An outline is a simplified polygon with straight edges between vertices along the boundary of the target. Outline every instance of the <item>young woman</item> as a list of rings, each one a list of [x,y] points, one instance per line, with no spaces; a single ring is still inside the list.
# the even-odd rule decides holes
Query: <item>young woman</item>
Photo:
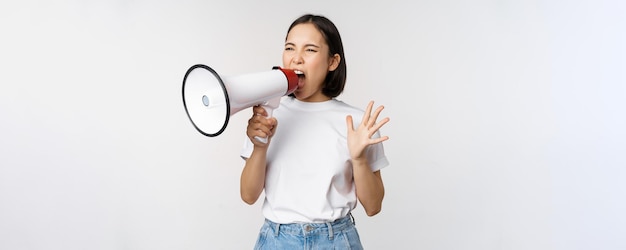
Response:
[[[293,94],[283,99],[271,118],[266,118],[267,112],[261,107],[255,106],[247,128],[247,139],[241,154],[246,161],[241,176],[241,198],[248,204],[254,204],[264,190],[265,198],[262,210],[266,219],[261,229],[255,249],[363,249],[351,213],[359,200],[367,215],[372,216],[380,212],[385,189],[379,170],[389,165],[381,143],[389,138],[378,134],[379,129],[390,120],[385,118],[377,122],[382,106],[373,111],[373,102],[369,103],[364,111],[335,99],[344,89],[346,74],[346,66],[342,43],[338,30],[332,22],[323,16],[305,15],[294,21],[288,30],[283,53],[283,68],[296,70],[300,74],[299,87]],[[269,138],[267,144],[256,140],[256,136]]]

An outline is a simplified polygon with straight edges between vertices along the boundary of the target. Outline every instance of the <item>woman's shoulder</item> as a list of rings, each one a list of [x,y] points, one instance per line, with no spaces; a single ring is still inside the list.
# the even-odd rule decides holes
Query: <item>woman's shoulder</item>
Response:
[[[327,101],[321,102],[304,102],[300,101],[293,97],[287,97],[281,101],[281,105],[283,105],[291,109],[307,112],[338,112],[352,114],[361,114],[365,111],[343,101],[334,98]]]
[[[330,100],[333,101],[336,106],[336,108],[340,109],[345,112],[349,113],[360,114],[364,113],[364,110],[360,108],[347,103],[341,100],[335,99]]]

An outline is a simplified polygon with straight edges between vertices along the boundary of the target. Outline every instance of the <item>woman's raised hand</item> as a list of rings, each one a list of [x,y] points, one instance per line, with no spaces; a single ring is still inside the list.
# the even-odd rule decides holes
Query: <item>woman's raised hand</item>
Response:
[[[372,109],[375,101],[370,101],[366,109],[361,122],[355,128],[353,122],[352,116],[348,115],[346,118],[348,133],[348,146],[350,153],[351,160],[360,160],[364,159],[365,155],[364,153],[367,146],[385,141],[390,138],[387,136],[383,136],[376,138],[371,138],[381,127],[387,123],[390,119],[386,117],[378,122],[377,121],[379,115],[384,108],[383,106],[379,106],[372,115]]]

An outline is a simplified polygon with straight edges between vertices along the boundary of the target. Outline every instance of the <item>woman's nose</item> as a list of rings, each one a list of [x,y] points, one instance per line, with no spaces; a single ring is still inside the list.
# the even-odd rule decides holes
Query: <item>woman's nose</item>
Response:
[[[292,62],[297,65],[304,63],[303,57],[298,53],[299,54],[294,55],[293,59],[292,57]]]

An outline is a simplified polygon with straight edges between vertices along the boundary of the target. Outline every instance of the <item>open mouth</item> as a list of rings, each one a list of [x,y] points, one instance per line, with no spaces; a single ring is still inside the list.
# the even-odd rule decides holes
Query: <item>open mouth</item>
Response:
[[[294,71],[298,77],[299,79],[298,83],[298,87],[301,88],[304,84],[305,75],[304,72],[303,72],[299,70],[294,70]]]

